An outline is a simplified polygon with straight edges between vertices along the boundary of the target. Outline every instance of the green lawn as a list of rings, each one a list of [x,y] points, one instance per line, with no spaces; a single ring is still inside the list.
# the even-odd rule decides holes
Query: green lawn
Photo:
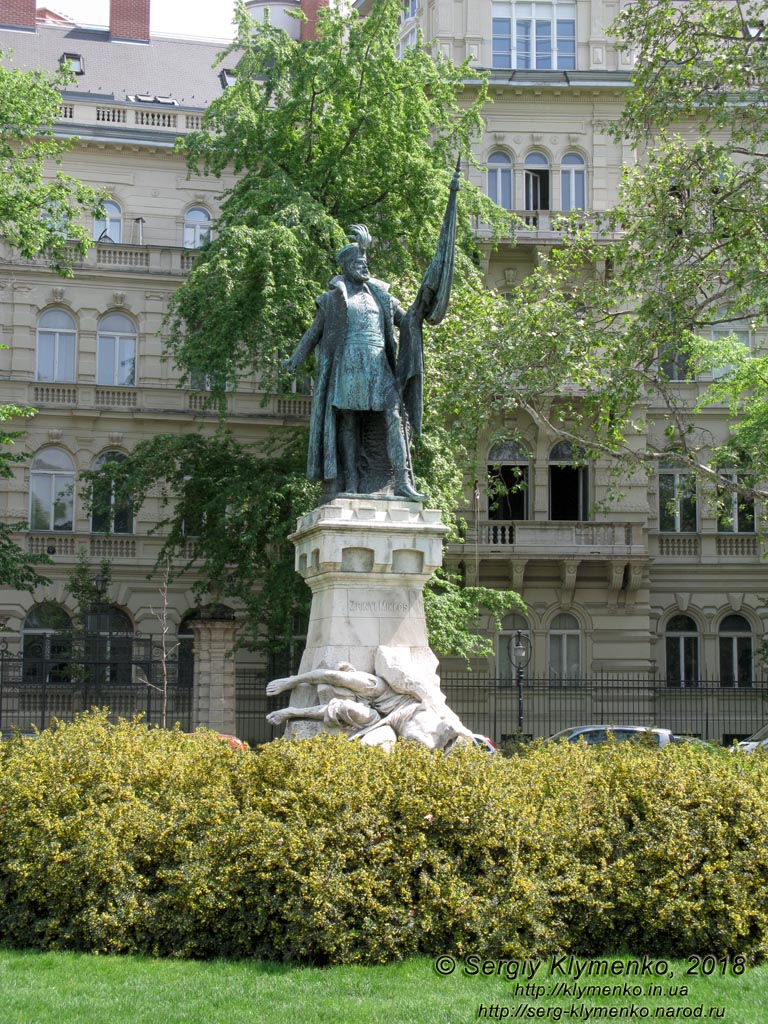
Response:
[[[500,975],[466,974],[467,964],[459,964],[450,976],[439,976],[432,961],[422,959],[381,967],[298,968],[254,962],[197,962],[73,954],[0,951],[1,1024],[285,1024],[456,1024],[485,1019],[572,1021],[619,1019],[725,1020],[731,1024],[764,1024],[768,1016],[768,964],[736,976],[710,961],[702,961],[700,969],[716,968],[712,976],[685,975],[695,965],[685,961],[671,962],[665,977],[605,975],[600,962],[542,962],[535,976],[511,981]],[[552,995],[552,986],[559,985],[641,986],[642,995],[580,996],[576,994]],[[544,985],[544,994],[523,990],[515,991],[515,985]],[[649,984],[661,984],[662,996],[648,995]],[[592,973],[575,979],[575,972],[592,963]],[[688,994],[672,994],[671,988],[687,984]],[[616,971],[627,971],[626,960],[604,962],[619,963]]]

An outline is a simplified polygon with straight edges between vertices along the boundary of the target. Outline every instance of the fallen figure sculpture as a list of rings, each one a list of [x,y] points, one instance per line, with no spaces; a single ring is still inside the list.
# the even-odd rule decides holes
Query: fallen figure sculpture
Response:
[[[321,721],[326,732],[346,733],[350,739],[359,739],[362,743],[390,748],[398,738],[414,740],[432,749],[445,750],[461,739],[471,742],[472,735],[446,703],[436,674],[427,672],[415,675],[396,648],[378,647],[375,657],[376,674],[356,670],[351,664],[342,662],[335,669],[317,668],[292,676],[274,680],[267,685],[267,694],[271,696],[290,691],[303,684],[314,685],[318,703],[306,707],[292,706],[267,714],[268,721],[276,726],[290,720]]]

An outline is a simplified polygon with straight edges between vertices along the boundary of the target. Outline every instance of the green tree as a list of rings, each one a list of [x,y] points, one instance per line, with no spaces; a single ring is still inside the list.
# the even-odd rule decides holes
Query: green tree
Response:
[[[26,522],[0,523],[0,585],[30,592],[38,585],[46,584],[50,582],[47,578],[39,573],[37,566],[53,564],[47,555],[26,553],[16,542],[15,535],[28,528]],[[23,431],[9,431],[2,429],[0,433],[0,478],[12,478],[14,464],[24,461],[24,455],[10,450],[16,441],[23,436]],[[34,410],[10,405],[0,405],[0,423],[18,417],[26,417],[34,415]]]
[[[266,391],[280,384],[279,364],[314,316],[314,300],[337,270],[335,254],[346,241],[347,225],[364,221],[376,241],[372,257],[376,275],[413,291],[433,253],[448,194],[448,183],[458,154],[469,154],[471,137],[481,130],[486,91],[482,85],[469,103],[461,101],[468,66],[455,67],[438,54],[433,58],[420,44],[397,58],[399,0],[380,0],[366,19],[330,6],[319,13],[319,39],[301,44],[267,22],[254,25],[240,3],[237,8],[239,34],[231,49],[240,53],[234,82],[206,111],[202,130],[184,139],[191,170],[219,176],[226,168],[239,176],[224,198],[214,240],[203,250],[190,276],[172,298],[169,349],[186,376],[203,371],[220,390],[244,374],[257,373]],[[510,219],[480,192],[464,182],[459,203],[461,245],[473,252],[472,215],[477,215],[500,229]],[[478,288],[482,284],[476,272],[469,277]]]
[[[62,154],[71,147],[73,141],[54,137],[53,126],[60,115],[61,89],[68,79],[65,72],[52,77],[41,71],[25,71],[8,65],[4,55],[0,54],[0,203],[0,237],[23,258],[45,257],[57,272],[70,277],[73,260],[83,256],[91,243],[88,230],[79,222],[82,212],[93,214],[99,211],[102,194],[63,173],[60,166]]]
[[[488,350],[473,362],[473,386],[462,406],[464,423],[521,410],[586,446],[587,454],[616,456],[617,472],[658,462],[671,454],[713,486],[733,486],[719,470],[730,465],[748,468],[752,485],[768,479],[766,380],[768,356],[746,352],[739,331],[765,326],[768,315],[768,214],[764,179],[768,152],[768,109],[761,100],[768,89],[768,39],[762,2],[731,3],[714,0],[636,0],[624,9],[613,27],[618,46],[636,54],[633,84],[620,119],[609,127],[616,139],[632,144],[641,155],[637,165],[624,170],[617,208],[584,224],[577,218],[562,220],[563,241],[517,289],[515,302],[491,323],[483,341]],[[714,404],[727,404],[735,418],[727,444],[716,444],[697,413]],[[646,416],[651,405],[665,409],[667,427],[654,434]],[[440,351],[454,362],[447,372],[454,373],[464,353]],[[715,380],[707,387],[700,375],[712,371]],[[682,379],[698,383],[680,389]]]
[[[293,571],[293,550],[286,540],[298,517],[317,503],[317,489],[305,480],[306,433],[265,446],[239,445],[226,428],[226,388],[242,377],[257,378],[266,395],[288,384],[280,369],[281,359],[293,349],[314,315],[314,300],[337,270],[335,256],[351,223],[365,222],[376,240],[371,257],[374,275],[393,282],[393,291],[408,304],[435,249],[456,155],[468,156],[486,98],[484,85],[466,102],[462,82],[469,68],[454,66],[419,45],[397,58],[399,0],[381,0],[367,19],[331,6],[320,13],[318,39],[300,44],[266,22],[254,26],[240,3],[237,9],[239,32],[231,50],[239,54],[234,83],[206,111],[202,130],[184,139],[191,172],[217,175],[234,170],[237,183],[224,195],[214,237],[199,253],[194,269],[173,297],[167,322],[168,350],[186,383],[204,373],[223,412],[216,436],[157,437],[138,446],[128,461],[106,468],[120,494],[139,504],[159,480],[168,499],[164,551],[180,567],[189,551],[201,586],[218,600],[236,596],[249,612],[250,642],[277,650],[287,645],[295,612],[307,607],[310,592]],[[474,259],[473,217],[480,217],[501,233],[510,217],[464,181],[459,198],[459,253],[456,278],[456,308],[467,312],[487,299]],[[418,484],[451,520],[462,481],[453,452],[428,402],[429,423],[414,453]],[[472,646],[465,625],[476,617],[478,600],[497,613],[516,601],[512,594],[480,590],[465,592],[454,579],[442,578],[433,622],[450,620],[456,628],[433,637],[464,653]],[[429,333],[426,360],[430,364],[432,349],[459,332],[455,312],[443,329]],[[455,384],[428,374],[434,392]],[[463,332],[481,331],[479,321],[465,320]]]

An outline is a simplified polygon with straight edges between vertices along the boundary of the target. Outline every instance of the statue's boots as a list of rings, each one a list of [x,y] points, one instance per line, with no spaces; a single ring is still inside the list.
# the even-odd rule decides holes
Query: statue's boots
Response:
[[[426,500],[426,495],[417,493],[412,485],[411,476],[407,463],[406,454],[406,448],[401,419],[397,411],[393,410],[393,414],[387,417],[387,450],[394,477],[394,492],[396,496],[412,501],[420,502]]]

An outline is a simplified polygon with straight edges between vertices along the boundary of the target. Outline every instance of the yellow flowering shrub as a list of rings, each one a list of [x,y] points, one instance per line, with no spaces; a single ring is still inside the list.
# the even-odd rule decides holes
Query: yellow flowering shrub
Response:
[[[474,953],[499,957],[545,956],[559,950],[594,956],[624,951],[658,956],[741,953],[758,960],[768,952],[768,759],[684,745],[655,750],[632,744],[534,746],[511,758],[493,757],[471,748],[444,755],[402,743],[389,755],[339,738],[273,742],[253,752],[234,751],[204,730],[192,737],[131,722],[110,725],[104,712],[94,712],[29,739],[19,737],[0,743],[0,934],[6,944],[175,956],[255,956],[315,963],[383,962],[413,954]]]

